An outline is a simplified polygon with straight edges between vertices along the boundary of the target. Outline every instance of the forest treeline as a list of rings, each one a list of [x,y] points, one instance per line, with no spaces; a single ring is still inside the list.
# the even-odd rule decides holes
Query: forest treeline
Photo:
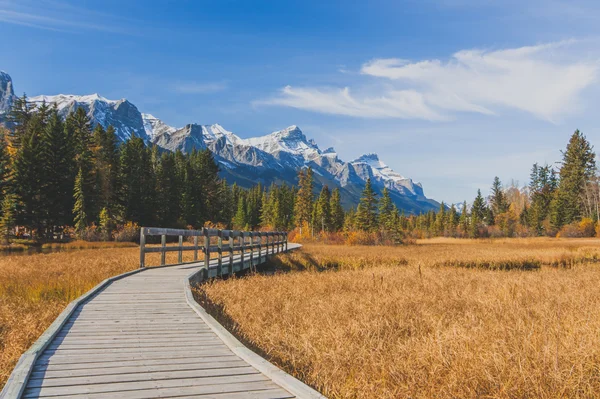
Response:
[[[600,196],[598,173],[593,148],[582,133],[577,131],[572,135],[559,165],[533,165],[529,184],[525,188],[514,184],[506,187],[495,177],[490,196],[485,199],[480,190],[470,206],[465,202],[459,209],[441,204],[438,211],[417,215],[406,215],[394,205],[387,187],[379,194],[367,179],[358,207],[347,210],[342,209],[340,191],[325,186],[315,195],[312,169],[299,170],[297,188],[284,185],[258,186],[246,190],[219,178],[219,167],[209,150],[197,150],[187,154],[163,151],[135,136],[120,143],[112,127],[93,126],[82,107],[62,118],[55,107],[45,104],[34,106],[24,96],[15,100],[9,116],[10,129],[3,129],[0,145],[0,233],[5,241],[24,233],[39,241],[75,236],[87,240],[135,240],[140,225],[185,228],[209,226],[247,230],[258,229],[296,230],[303,237],[357,243],[398,243],[408,238],[443,236],[458,237],[519,236],[592,236],[600,231],[598,224]]]

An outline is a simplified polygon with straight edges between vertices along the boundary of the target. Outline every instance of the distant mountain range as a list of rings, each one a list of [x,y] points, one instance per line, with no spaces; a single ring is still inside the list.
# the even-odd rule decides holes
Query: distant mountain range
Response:
[[[80,107],[84,108],[94,125],[113,126],[120,140],[126,140],[134,135],[141,138],[149,145],[154,144],[165,150],[189,152],[195,149],[210,149],[220,166],[221,176],[244,187],[250,187],[260,182],[264,185],[287,183],[296,185],[298,169],[310,166],[314,172],[316,193],[324,185],[340,188],[344,206],[356,205],[367,178],[371,178],[375,188],[380,192],[384,186],[388,188],[396,205],[407,213],[418,213],[439,208],[439,203],[425,197],[422,185],[394,171],[380,160],[376,154],[366,154],[350,162],[342,161],[332,147],[322,151],[315,141],[306,137],[299,127],[293,126],[264,136],[244,139],[216,124],[211,125],[189,124],[180,128],[172,127],[152,115],[141,113],[136,106],[127,100],[109,100],[97,94],[81,96],[60,95],[30,97],[30,101],[39,104],[43,102],[57,105],[60,114],[64,116]],[[6,115],[14,99],[14,90],[12,80],[8,74],[0,71],[0,123],[6,120]]]

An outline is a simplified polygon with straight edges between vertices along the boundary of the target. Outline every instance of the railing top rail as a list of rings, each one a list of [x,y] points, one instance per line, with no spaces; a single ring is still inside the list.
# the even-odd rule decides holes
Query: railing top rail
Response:
[[[148,236],[166,235],[167,236],[207,236],[211,237],[220,235],[225,238],[232,237],[238,237],[242,236],[246,237],[253,236],[265,236],[284,235],[288,232],[278,231],[267,231],[269,232],[253,231],[225,230],[210,228],[204,228],[196,230],[164,228],[150,227],[142,227],[143,233]]]

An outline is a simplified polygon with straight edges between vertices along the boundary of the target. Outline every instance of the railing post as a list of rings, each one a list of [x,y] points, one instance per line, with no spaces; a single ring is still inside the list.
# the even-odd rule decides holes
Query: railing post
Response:
[[[197,261],[198,259],[198,237],[196,234],[193,238],[194,248],[194,261]]]
[[[258,259],[259,264],[262,263],[262,232],[258,232],[258,251],[259,261]]]
[[[143,226],[140,230],[140,268],[144,268],[145,266],[145,229]]]
[[[166,263],[166,234],[162,234],[164,235],[161,235],[161,266],[164,266]]]
[[[280,232],[277,232],[277,253],[280,253],[281,251],[281,236]]]
[[[268,232],[265,232],[265,258],[268,257],[269,248],[268,244],[269,238]]]
[[[183,243],[183,236],[181,235],[179,235],[178,246],[179,244],[178,257],[178,262],[179,264],[183,263],[183,247],[182,249]]]
[[[234,245],[234,241],[233,230],[230,230],[229,233],[229,276],[233,276],[233,265],[234,249],[233,251]]]
[[[275,251],[275,237],[274,233],[271,233],[272,238],[271,241],[271,255],[273,255]]]
[[[250,268],[253,268],[255,264],[254,259],[254,232],[250,232]]]
[[[204,252],[205,254],[204,258],[205,258],[204,262],[206,270],[206,277],[209,277],[210,257],[210,241],[209,230],[205,228],[203,228],[204,240]]]
[[[245,240],[245,234],[242,230],[241,235],[241,270],[245,269],[244,268],[244,258]]]
[[[217,272],[218,276],[222,276],[222,230],[218,230],[218,265]]]
[[[284,234],[285,236],[284,235],[285,244],[285,248],[284,246],[286,253],[288,250],[288,232],[285,232]]]

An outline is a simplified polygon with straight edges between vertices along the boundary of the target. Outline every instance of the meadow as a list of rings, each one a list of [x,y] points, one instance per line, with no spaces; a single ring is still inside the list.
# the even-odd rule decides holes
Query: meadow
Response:
[[[279,366],[332,398],[586,398],[597,397],[600,387],[600,241],[596,239],[543,239],[454,240],[439,238],[399,247],[373,247],[308,244],[300,251],[276,257],[267,273],[213,282],[204,286],[198,296],[216,317],[247,344]]]
[[[137,247],[123,248],[121,243],[120,248],[100,249],[84,249],[43,254],[26,255],[22,254],[9,254],[0,256],[0,386],[3,386],[22,353],[26,351],[63,310],[69,302],[86,292],[104,279],[136,268],[139,264],[139,251]],[[80,242],[66,246],[62,245],[61,249],[86,247],[85,243]],[[91,243],[90,247],[97,248],[99,243]]]
[[[33,254],[27,252],[28,247],[24,247],[23,251],[8,252],[0,255],[0,389],[5,383],[21,355],[29,348],[70,302],[83,294],[105,279],[138,268],[139,264],[139,246],[133,243],[119,242],[96,242],[74,241],[69,243],[59,243],[45,244],[40,250],[57,252]],[[156,253],[146,255],[147,266],[160,265],[160,255]],[[177,252],[169,252],[166,257],[167,264],[177,263]],[[184,252],[183,262],[193,261],[193,252]]]

